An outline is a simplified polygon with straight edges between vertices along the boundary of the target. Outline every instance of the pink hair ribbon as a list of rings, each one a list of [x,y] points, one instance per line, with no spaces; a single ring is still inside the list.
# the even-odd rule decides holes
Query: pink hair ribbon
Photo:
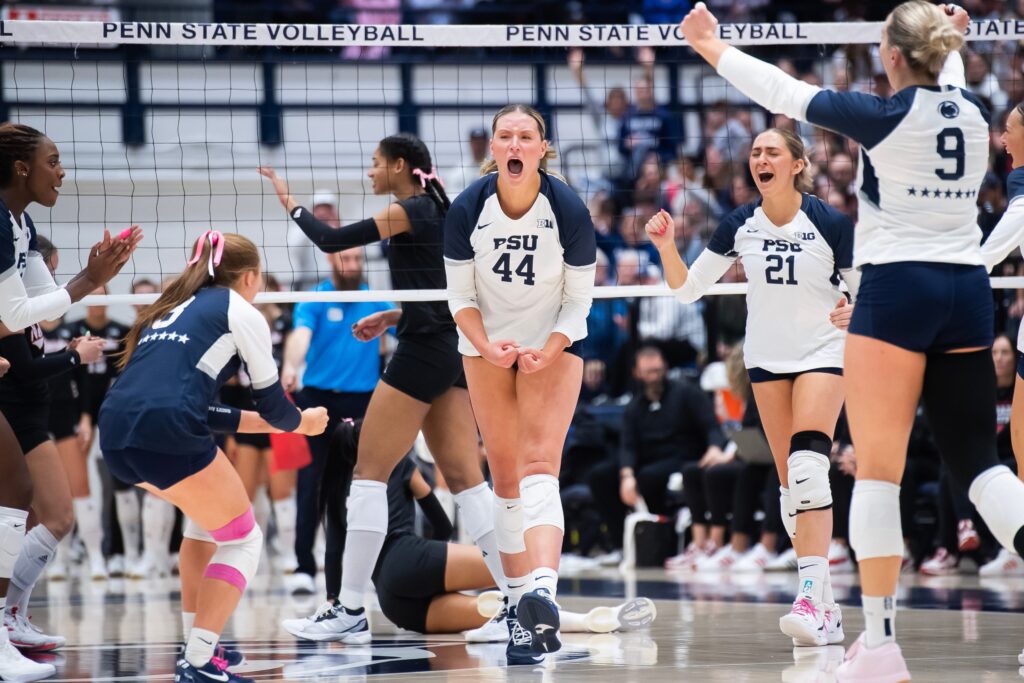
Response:
[[[206,231],[201,238],[197,241],[195,251],[193,256],[187,263],[188,266],[193,265],[199,261],[203,248],[203,244],[208,238],[211,246],[210,257],[208,263],[208,271],[210,276],[214,277],[214,267],[220,265],[223,253],[225,241],[223,234],[219,231],[210,229]]]
[[[436,180],[441,185],[442,189],[445,185],[437,173],[436,167],[432,167],[429,173],[423,171],[423,170],[416,168],[412,170],[412,174],[420,178],[421,186],[425,189],[429,180]]]

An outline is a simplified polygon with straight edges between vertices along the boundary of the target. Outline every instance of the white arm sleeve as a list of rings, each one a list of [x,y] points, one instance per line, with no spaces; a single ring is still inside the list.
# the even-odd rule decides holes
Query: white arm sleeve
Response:
[[[747,96],[773,113],[781,113],[795,119],[806,120],[806,110],[810,101],[822,89],[791,77],[780,69],[748,55],[738,49],[731,47],[720,56],[717,72]]]
[[[261,313],[251,304],[232,290],[230,294],[228,313],[228,324],[238,355],[245,364],[254,390],[262,389],[275,383],[278,379],[277,367],[272,354],[272,343],[269,326]]]
[[[562,303],[553,331],[565,335],[572,343],[585,338],[587,334],[587,326],[586,321],[591,307],[595,280],[596,268],[595,264],[579,267],[563,264],[564,281]]]
[[[950,52],[938,77],[938,85],[951,85],[960,88],[966,88],[965,66],[962,57],[958,51]]]
[[[28,297],[34,297],[55,291],[60,288],[54,280],[50,271],[42,257],[38,252],[31,251],[28,253],[26,270],[22,278]]]
[[[858,269],[854,268],[840,270],[840,274],[848,289],[852,302],[855,303],[861,280],[862,274]]]
[[[679,301],[689,304],[698,300],[720,279],[734,262],[734,258],[721,255],[706,249],[704,249],[688,270],[687,281],[680,287],[671,290]]]
[[[479,308],[477,301],[477,294],[475,278],[475,265],[473,261],[458,261],[445,257],[445,267],[447,286],[447,296],[450,310],[453,318],[457,312],[465,308]]]
[[[7,273],[0,275],[0,320],[9,330],[19,330],[40,322],[59,318],[70,308],[72,301],[66,289],[62,288],[34,297],[29,296],[24,283],[16,268],[10,268]]]
[[[1013,249],[1021,245],[1024,240],[1024,200],[1012,201],[985,242],[981,246],[982,255],[987,270],[991,271],[993,267],[1005,259]]]

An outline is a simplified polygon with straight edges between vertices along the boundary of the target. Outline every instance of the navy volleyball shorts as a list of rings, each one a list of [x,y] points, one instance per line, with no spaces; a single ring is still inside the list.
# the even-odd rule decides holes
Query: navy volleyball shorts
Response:
[[[126,483],[134,485],[145,482],[164,490],[203,470],[216,458],[217,446],[211,441],[210,449],[204,452],[191,454],[181,453],[162,453],[153,451],[131,448],[103,451],[103,457],[111,473],[118,479]]]
[[[944,352],[959,349],[991,346],[994,339],[994,310],[989,278],[984,266],[925,262],[899,262],[863,266],[861,283],[849,329],[850,333],[877,339],[914,352]]]

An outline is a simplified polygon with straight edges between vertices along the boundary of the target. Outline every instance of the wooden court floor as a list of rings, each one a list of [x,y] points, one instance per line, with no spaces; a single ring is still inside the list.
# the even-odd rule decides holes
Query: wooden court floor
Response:
[[[504,667],[504,645],[468,645],[458,636],[427,637],[396,631],[377,611],[371,617],[377,639],[368,647],[298,643],[278,626],[282,619],[310,613],[318,599],[287,596],[276,578],[258,576],[230,624],[225,639],[238,642],[250,661],[240,671],[260,681],[336,681],[342,683],[384,681],[511,681],[616,683],[651,683],[663,681],[796,682],[832,682],[844,647],[794,648],[778,630],[777,619],[785,612],[795,576],[788,574],[752,577],[684,575],[646,569],[624,580],[615,569],[563,579],[559,601],[567,608],[583,611],[600,604],[616,604],[625,595],[644,595],[655,599],[659,617],[649,631],[616,635],[565,634],[563,651],[540,667]],[[35,623],[67,636],[69,646],[49,656],[59,669],[55,681],[128,681],[171,680],[180,631],[179,605],[176,580],[90,582],[77,580],[41,586],[29,609]],[[1024,579],[980,580],[976,577],[905,578],[897,629],[914,681],[1020,681],[1024,673],[1016,661],[1024,641]],[[837,598],[845,605],[846,646],[862,630],[855,577],[836,577]]]

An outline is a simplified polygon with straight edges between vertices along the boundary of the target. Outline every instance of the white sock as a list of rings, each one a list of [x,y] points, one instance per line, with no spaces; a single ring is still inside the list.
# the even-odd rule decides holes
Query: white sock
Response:
[[[346,546],[342,562],[342,580],[339,598],[342,605],[349,611],[358,611],[364,607],[365,594],[371,581],[372,573],[377,561],[386,536],[388,517],[387,485],[382,482],[367,480],[356,480],[352,482],[347,504],[347,533]]]
[[[257,491],[252,502],[253,513],[256,523],[262,529],[266,529],[268,520],[272,511],[271,502],[265,487],[260,487]]]
[[[533,590],[534,588],[532,575],[529,574],[521,577],[508,577],[507,582],[508,590],[507,594],[509,602],[509,606],[517,606],[521,598],[524,594]]]
[[[165,558],[169,556],[169,542],[175,519],[175,506],[151,494],[146,494],[142,508],[143,544],[145,554],[152,557]]]
[[[192,666],[197,668],[205,666],[212,658],[219,638],[219,634],[204,629],[196,628],[192,628],[188,638],[185,650],[185,658]]]
[[[559,610],[560,626],[560,631],[564,633],[576,633],[589,632],[586,625],[586,614],[564,611],[566,610]]]
[[[122,536],[126,559],[130,561],[138,557],[140,546],[140,527],[141,509],[138,492],[134,488],[122,491],[115,493],[117,517]]]
[[[823,593],[828,570],[828,558],[817,556],[798,557],[798,568],[799,584],[798,597],[810,597],[815,604],[823,602]]]
[[[465,530],[482,552],[484,561],[498,588],[503,594],[507,594],[507,583],[498,550],[493,516],[494,506],[494,493],[486,481],[478,485],[454,495],[454,501],[458,508],[460,529]]]
[[[102,532],[100,520],[100,508],[91,497],[73,498],[73,504],[79,535],[86,548],[90,561],[102,557]]]
[[[823,600],[824,604],[831,606],[835,604],[835,599],[832,588],[830,571],[829,570],[827,560],[826,561],[826,568],[823,593]]]
[[[27,533],[20,553],[15,563],[7,595],[7,601],[12,607],[16,607],[24,614],[33,588],[47,565],[53,558],[56,552],[58,541],[44,525],[38,524]]]
[[[182,612],[181,614],[181,618],[183,630],[183,641],[187,642],[190,636],[193,626],[195,618],[195,612]]]
[[[552,600],[556,599],[557,592],[558,574],[556,570],[548,567],[541,567],[534,570],[532,574],[534,589],[546,589],[550,595]]]
[[[863,610],[866,628],[865,633],[867,648],[876,648],[889,642],[895,642],[895,636],[896,596],[879,597],[867,596],[862,596]]]
[[[273,507],[277,533],[277,549],[282,554],[290,556],[294,551],[296,531],[297,506],[294,498],[290,497],[273,502]]]

